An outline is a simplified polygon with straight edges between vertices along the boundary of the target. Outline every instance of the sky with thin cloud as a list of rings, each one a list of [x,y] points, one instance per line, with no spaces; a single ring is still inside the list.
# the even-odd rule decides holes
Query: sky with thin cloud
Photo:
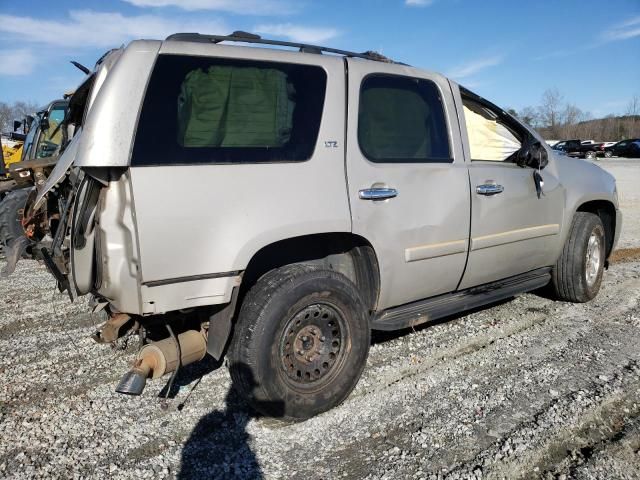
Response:
[[[0,101],[26,100],[43,104],[74,88],[84,76],[69,63],[72,59],[91,67],[105,51],[138,38],[161,39],[176,31],[225,34],[237,30],[250,31],[271,38],[318,44],[356,51],[376,50],[387,56],[423,69],[441,72],[504,107],[520,108],[538,104],[545,88],[557,88],[566,100],[597,116],[623,112],[631,96],[640,95],[640,2],[636,0],[540,0],[529,2],[501,0],[114,0],[55,1],[34,0],[27,2],[0,1]]]

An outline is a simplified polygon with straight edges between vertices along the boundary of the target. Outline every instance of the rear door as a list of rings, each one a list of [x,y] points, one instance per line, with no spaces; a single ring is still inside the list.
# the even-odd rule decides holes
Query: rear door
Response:
[[[521,146],[521,142],[528,133],[526,129],[515,122],[505,122],[500,109],[475,97],[462,96],[460,104],[464,106],[459,112],[470,153],[469,173],[471,184],[471,237],[468,263],[460,288],[468,288],[554,264],[559,247],[564,207],[564,189],[558,179],[556,167],[550,154],[550,164],[540,172],[544,182],[542,195],[538,197],[533,176],[534,170],[527,167],[523,168],[514,163],[513,155]]]
[[[382,309],[455,290],[463,272],[467,253],[469,226],[469,190],[468,175],[461,148],[460,135],[449,83],[440,76],[427,74],[411,68],[377,62],[348,59],[348,103],[347,166],[349,195],[354,232],[370,241],[376,252],[380,268],[381,286],[378,308]]]

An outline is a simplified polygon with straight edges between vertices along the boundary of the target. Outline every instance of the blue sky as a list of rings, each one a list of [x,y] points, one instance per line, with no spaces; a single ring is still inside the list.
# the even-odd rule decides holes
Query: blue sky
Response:
[[[68,63],[73,59],[91,67],[103,52],[135,38],[162,38],[175,31],[197,31],[205,33],[228,33],[234,30],[256,31],[265,36],[323,44],[355,51],[376,50],[388,56],[421,68],[442,72],[503,107],[519,108],[539,104],[544,89],[557,88],[566,100],[597,117],[612,113],[623,113],[632,95],[640,95],[640,0],[503,0],[323,0],[121,0],[99,1],[40,0],[23,2],[0,0],[0,100],[10,102],[21,100],[43,103],[74,87],[83,75]]]

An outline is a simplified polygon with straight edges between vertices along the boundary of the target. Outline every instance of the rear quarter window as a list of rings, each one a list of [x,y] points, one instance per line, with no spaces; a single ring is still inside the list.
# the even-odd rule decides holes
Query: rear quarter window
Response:
[[[316,66],[191,56],[160,55],[150,79],[140,116],[131,163],[135,165],[172,165],[218,163],[244,163],[304,161],[312,156],[318,135],[326,91],[326,72],[321,68]]]

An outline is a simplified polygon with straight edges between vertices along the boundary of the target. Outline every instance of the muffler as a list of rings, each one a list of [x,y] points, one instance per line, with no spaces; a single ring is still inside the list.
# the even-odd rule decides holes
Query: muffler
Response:
[[[184,366],[203,359],[206,354],[206,338],[202,331],[189,330],[177,336],[180,347],[181,357],[178,363],[178,350],[173,339],[169,338],[143,346],[138,353],[133,368],[123,376],[116,388],[116,392],[129,395],[140,395],[145,387],[147,378],[155,379],[174,371],[179,365]]]

